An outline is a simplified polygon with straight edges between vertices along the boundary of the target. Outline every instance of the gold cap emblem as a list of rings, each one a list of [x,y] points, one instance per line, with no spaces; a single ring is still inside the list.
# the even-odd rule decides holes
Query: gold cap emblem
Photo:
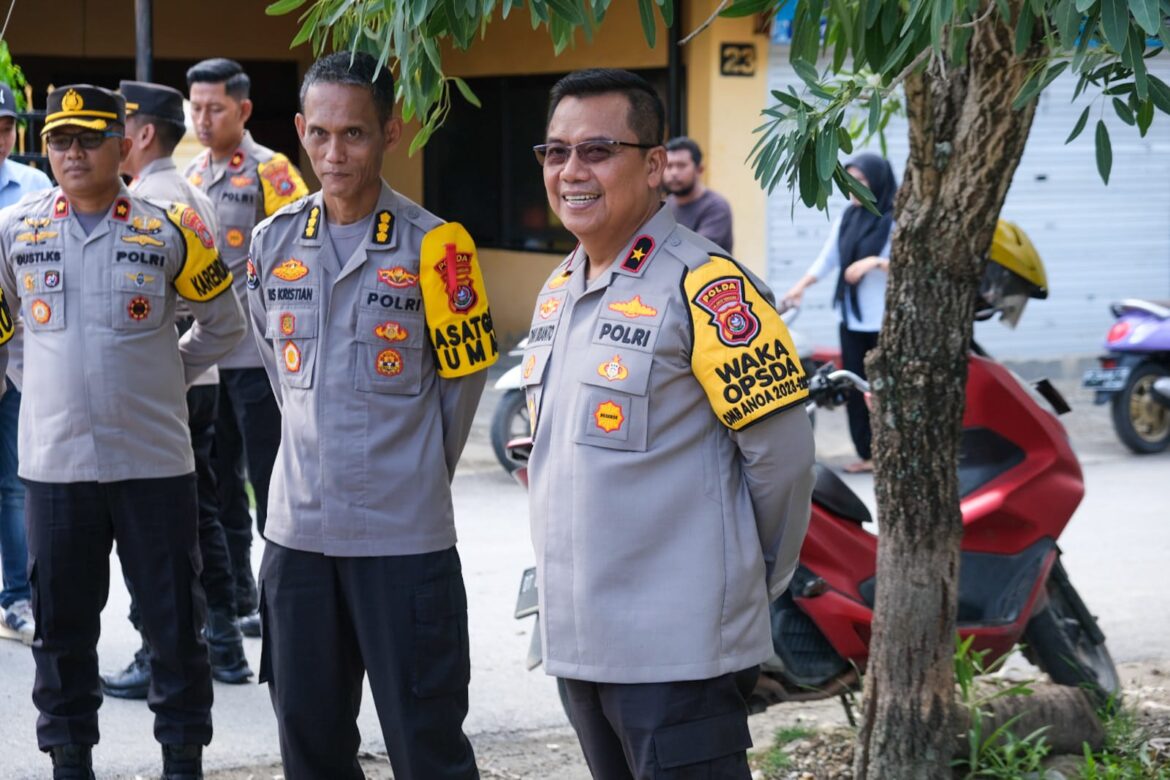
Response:
[[[63,110],[69,112],[74,112],[81,111],[85,105],[82,96],[74,90],[70,89],[62,99],[61,105]]]

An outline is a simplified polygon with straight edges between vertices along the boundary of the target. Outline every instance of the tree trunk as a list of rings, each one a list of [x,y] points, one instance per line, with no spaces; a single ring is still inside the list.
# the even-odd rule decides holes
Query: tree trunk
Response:
[[[1093,751],[1101,750],[1105,741],[1105,728],[1096,712],[1095,703],[1083,689],[1051,684],[1037,684],[1032,686],[1032,694],[1027,696],[1007,696],[992,700],[985,705],[980,729],[985,740],[997,729],[1012,720],[1008,730],[1017,737],[1022,738],[1040,729],[1044,729],[1043,736],[1052,753],[1081,755],[1086,742]],[[954,756],[959,757],[967,756],[969,749],[967,734],[972,719],[969,713],[960,711],[956,732],[952,740]]]
[[[1013,52],[1013,32],[995,14],[975,28],[965,67],[947,67],[937,60],[904,84],[910,128],[910,153],[895,209],[896,222],[885,316],[877,348],[866,359],[875,399],[872,417],[880,530],[875,618],[855,760],[857,780],[949,778],[956,720],[952,664],[956,619],[961,520],[957,471],[967,358],[977,285],[996,222],[1030,128],[1035,105],[1014,113],[1011,101],[1028,76],[1028,60],[1036,51],[1017,57]]]

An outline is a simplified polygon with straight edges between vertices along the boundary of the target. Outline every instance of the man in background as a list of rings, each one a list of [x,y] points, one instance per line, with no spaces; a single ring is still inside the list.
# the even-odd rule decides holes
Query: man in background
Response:
[[[5,379],[7,390],[0,402],[0,562],[3,574],[0,596],[0,637],[15,639],[31,646],[35,630],[27,568],[27,542],[24,525],[24,488],[18,478],[17,436],[21,395],[18,388],[20,384],[20,331],[9,345],[9,371],[17,380]],[[29,193],[51,188],[52,184],[44,172],[8,159],[15,145],[17,116],[14,94],[7,84],[0,82],[0,207],[10,206]]]
[[[248,252],[248,239],[254,226],[284,206],[309,193],[298,171],[285,156],[255,142],[246,128],[252,109],[249,78],[237,61],[216,57],[198,63],[187,71],[192,119],[199,142],[208,149],[189,164],[185,174],[190,182],[207,194],[213,204],[219,227],[214,238],[234,278],[234,292],[245,307],[245,264]],[[251,566],[252,521],[244,482],[250,482],[255,498],[257,531],[263,536],[267,514],[269,482],[280,441],[280,413],[254,341],[249,335],[220,364],[219,408],[215,426],[215,462],[221,517],[231,558],[240,628],[247,636],[259,636],[257,589]]]
[[[729,254],[733,252],[733,238],[731,210],[728,201],[716,192],[705,187],[700,178],[704,171],[701,149],[696,142],[687,137],[677,137],[666,142],[667,162],[663,179],[664,187],[669,194],[668,203],[678,223],[692,230],[716,244]]]

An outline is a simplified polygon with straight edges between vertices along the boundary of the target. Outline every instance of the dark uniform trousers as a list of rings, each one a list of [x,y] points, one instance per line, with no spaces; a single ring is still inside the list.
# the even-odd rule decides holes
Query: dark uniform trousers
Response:
[[[220,369],[219,406],[215,429],[215,466],[221,512],[220,517],[231,558],[238,614],[242,616],[255,611],[257,604],[256,588],[251,566],[252,522],[245,482],[250,481],[255,495],[257,532],[263,537],[267,512],[269,483],[280,442],[281,415],[267,376],[263,368]]]
[[[595,683],[564,678],[570,720],[575,729],[591,773],[600,780],[748,780],[751,776],[745,752],[752,744],[747,722],[747,702],[759,673],[759,667],[704,680],[638,684]]]
[[[235,617],[236,609],[233,574],[224,530],[220,522],[216,480],[212,460],[219,391],[218,385],[195,385],[187,390],[188,419],[196,467],[198,506],[198,541],[203,567],[200,577],[209,608]],[[132,587],[127,582],[132,598],[129,617],[135,628],[141,631],[141,622]]]
[[[357,760],[360,738],[356,722],[361,702],[363,675],[367,673],[394,776],[398,780],[448,780],[478,778],[472,746],[461,729],[468,710],[469,657],[466,596],[456,548],[416,555],[372,557],[333,557],[285,548],[268,541],[259,573],[263,646],[259,680],[268,684],[278,723],[283,767],[288,780],[364,778]]]
[[[138,595],[142,629],[151,646],[152,678],[147,702],[155,715],[154,737],[162,744],[209,744],[212,734],[211,714],[212,692],[207,646],[200,633],[206,614],[205,595],[198,579],[201,563],[197,542],[196,482],[194,473],[177,477],[113,482],[44,483],[26,480],[30,576],[36,633],[32,651],[36,666],[33,700],[40,713],[37,728],[40,749],[67,744],[97,744],[99,737],[97,712],[101,702],[96,648],[100,631],[100,614],[108,598],[110,545],[116,540],[124,575]]]

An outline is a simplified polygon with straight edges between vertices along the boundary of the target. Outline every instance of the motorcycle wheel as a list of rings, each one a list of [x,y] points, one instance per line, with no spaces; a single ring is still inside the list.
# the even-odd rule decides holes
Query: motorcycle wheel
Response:
[[[505,392],[493,414],[490,431],[490,437],[493,450],[498,460],[507,472],[512,473],[522,464],[511,459],[506,448],[507,443],[516,438],[529,435],[530,429],[529,418],[525,395],[522,390],[514,389]]]
[[[1153,385],[1158,379],[1170,375],[1170,368],[1156,363],[1148,362],[1135,367],[1131,373],[1124,388],[1114,397],[1112,405],[1112,417],[1115,430],[1122,443],[1137,454],[1152,454],[1161,452],[1170,446],[1170,409],[1160,403],[1153,393]]]
[[[1095,642],[1092,629],[1085,625],[1081,616],[1084,606],[1075,590],[1065,577],[1050,577],[1047,584],[1049,602],[1045,608],[1032,616],[1025,630],[1025,656],[1051,677],[1056,684],[1086,688],[1100,704],[1106,704],[1120,693],[1120,680],[1114,663],[1104,641]]]

